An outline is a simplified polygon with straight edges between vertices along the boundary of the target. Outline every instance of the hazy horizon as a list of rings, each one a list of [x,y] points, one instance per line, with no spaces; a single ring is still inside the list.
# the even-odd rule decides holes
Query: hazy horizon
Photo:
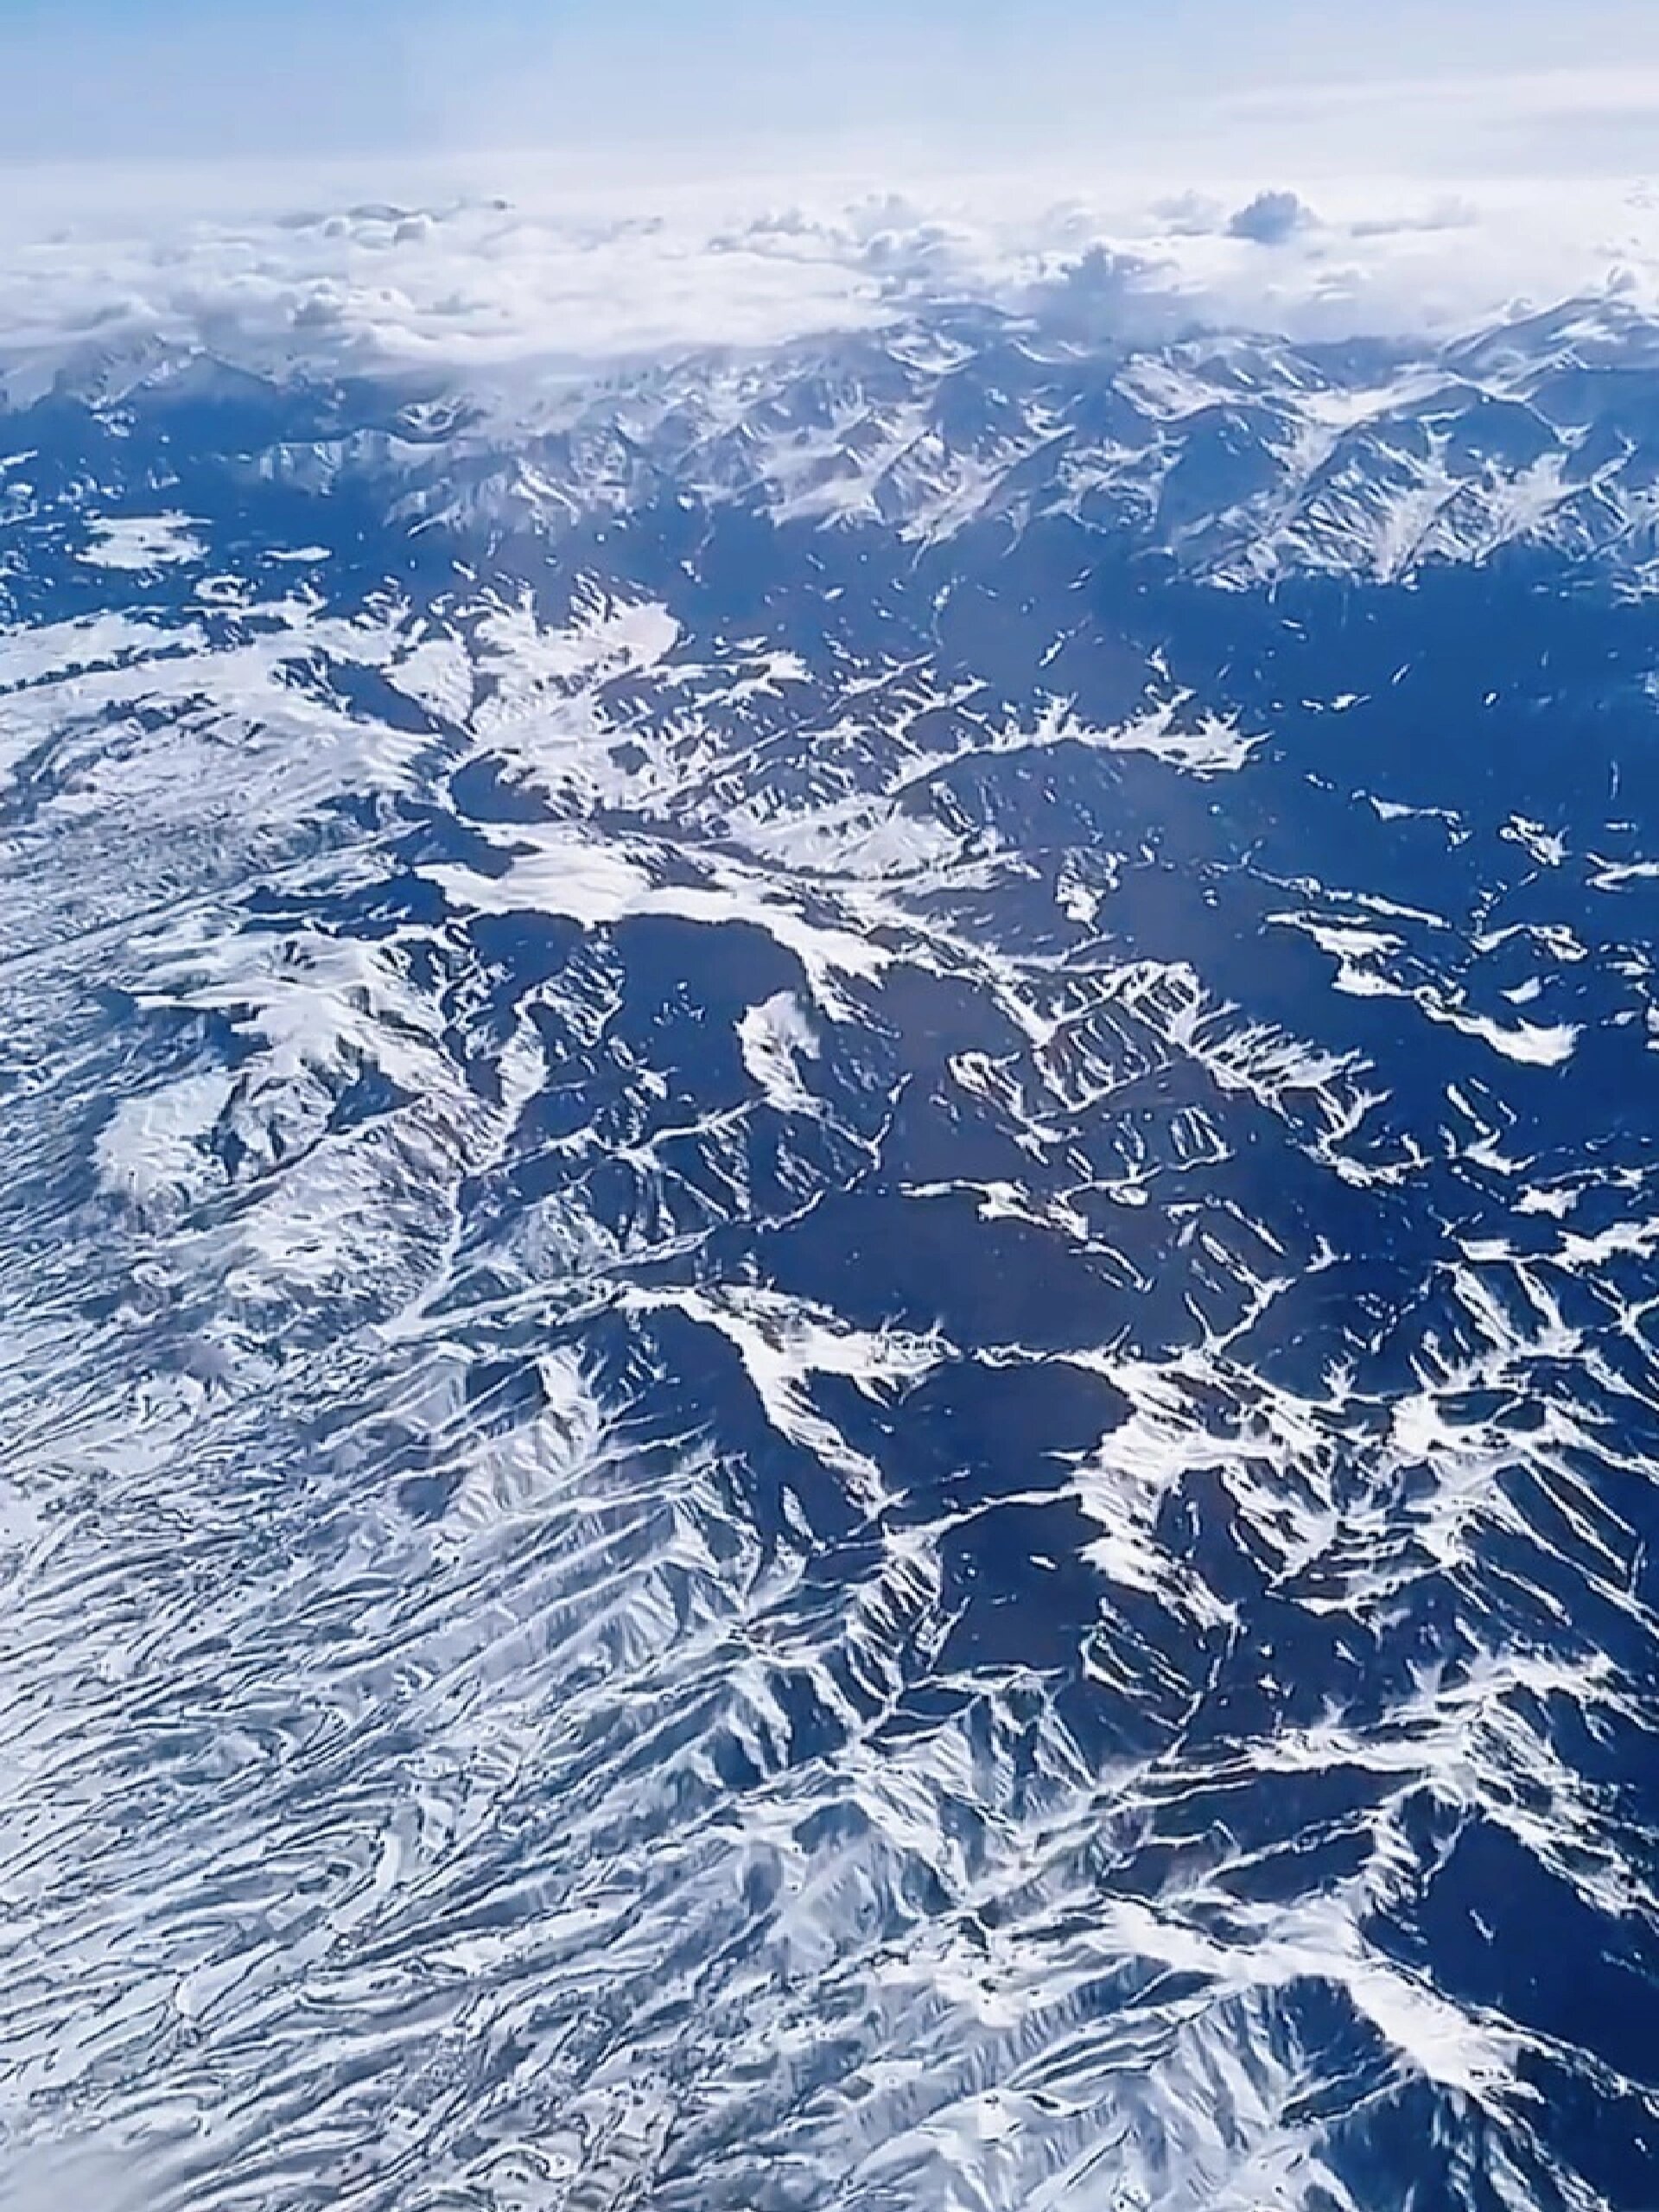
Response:
[[[968,167],[1039,156],[1094,171],[1275,161],[1308,177],[1365,169],[1434,175],[1607,175],[1641,166],[1659,115],[1659,23],[1595,0],[1567,22],[1560,9],[1472,0],[1362,12],[1280,0],[1247,10],[1219,0],[1184,0],[1159,9],[1038,0],[1015,20],[976,1],[810,10],[717,0],[617,10],[521,0],[363,0],[346,15],[316,0],[246,0],[230,13],[200,0],[14,0],[0,29],[0,57],[11,95],[5,159],[10,163],[425,160],[532,149],[613,175],[642,168],[694,175],[715,168],[844,160]]]

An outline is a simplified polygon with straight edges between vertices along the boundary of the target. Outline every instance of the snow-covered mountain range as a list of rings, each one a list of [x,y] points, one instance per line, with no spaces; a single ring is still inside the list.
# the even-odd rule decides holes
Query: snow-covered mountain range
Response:
[[[1210,580],[1243,588],[1304,570],[1389,582],[1435,563],[1481,561],[1512,547],[1591,563],[1626,585],[1646,579],[1653,559],[1654,438],[1659,425],[1659,327],[1616,297],[1575,302],[1434,348],[1361,341],[1302,346],[1246,334],[1198,335],[1141,348],[1103,336],[1087,281],[1075,274],[1044,316],[1016,316],[982,305],[946,308],[865,334],[803,340],[760,355],[697,353],[524,396],[522,382],[416,398],[390,410],[383,389],[307,388],[294,435],[293,395],[225,364],[92,362],[67,386],[138,400],[146,414],[207,407],[261,474],[299,490],[404,480],[396,514],[487,537],[558,538],[585,523],[669,499],[759,509],[778,520],[875,525],[923,543],[992,523],[1012,531],[1063,518]]]
[[[1114,335],[1100,268],[1029,315],[935,305],[876,330],[523,383],[264,377],[203,354],[92,353],[0,417],[0,1575],[3,1740],[0,2152],[16,2199],[182,2212],[669,2212],[1637,2209],[1659,2196],[1659,1789],[1656,1745],[1659,635],[1652,614],[1659,334],[1618,299],[1577,302],[1446,345]]]

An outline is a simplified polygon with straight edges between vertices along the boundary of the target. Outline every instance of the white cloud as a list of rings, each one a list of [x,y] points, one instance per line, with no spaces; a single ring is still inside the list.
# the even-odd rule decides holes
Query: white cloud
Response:
[[[709,345],[756,346],[878,321],[931,297],[978,298],[1051,315],[1071,327],[1153,338],[1198,321],[1314,335],[1452,331],[1501,314],[1520,296],[1536,302],[1618,282],[1637,302],[1659,302],[1659,207],[1650,189],[1624,181],[1491,182],[1457,189],[1397,178],[1326,178],[1314,193],[1300,176],[1195,177],[1185,188],[1110,181],[1068,189],[1066,175],[925,179],[874,197],[834,178],[733,186],[580,192],[554,170],[521,165],[506,194],[458,188],[458,174],[428,173],[423,191],[389,201],[313,175],[306,201],[283,172],[110,179],[105,200],[19,192],[0,236],[0,371],[14,399],[43,388],[64,361],[197,346],[257,369],[429,370],[464,381]],[[204,222],[194,209],[208,200],[223,212]]]

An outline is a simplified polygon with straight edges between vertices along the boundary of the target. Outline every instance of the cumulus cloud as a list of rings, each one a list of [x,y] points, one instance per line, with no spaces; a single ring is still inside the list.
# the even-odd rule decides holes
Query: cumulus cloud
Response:
[[[1168,341],[1205,320],[1202,300],[1184,294],[1178,263],[1096,243],[1052,276],[1039,280],[1023,296],[1020,304],[1058,335],[1094,343],[1113,341],[1142,344]]]
[[[1286,190],[1262,191],[1231,215],[1226,226],[1229,236],[1267,246],[1284,243],[1299,231],[1313,226],[1318,219],[1295,192]]]
[[[1152,202],[1150,212],[1173,237],[1199,237],[1215,234],[1227,227],[1227,212],[1224,203],[1211,195],[1191,188]]]

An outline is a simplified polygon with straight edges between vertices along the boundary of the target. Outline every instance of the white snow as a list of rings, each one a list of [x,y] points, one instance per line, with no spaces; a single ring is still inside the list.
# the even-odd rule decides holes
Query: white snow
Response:
[[[92,522],[92,541],[79,556],[87,565],[140,573],[170,565],[192,564],[205,558],[206,550],[196,534],[194,518],[180,513],[159,513],[155,515],[97,518]]]

